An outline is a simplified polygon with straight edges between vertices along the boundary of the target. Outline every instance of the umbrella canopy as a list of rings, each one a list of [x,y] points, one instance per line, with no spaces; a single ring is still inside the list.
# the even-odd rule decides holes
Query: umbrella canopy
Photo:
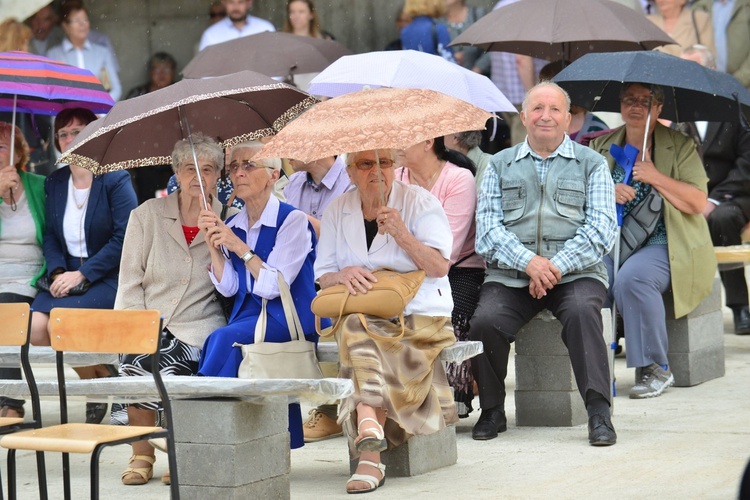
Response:
[[[0,56],[0,111],[14,111],[14,98],[18,98],[15,107],[16,111],[50,115],[55,115],[64,108],[82,107],[97,113],[105,113],[113,106],[114,102],[99,80],[89,71],[44,57],[23,52],[2,52]]]
[[[382,88],[366,90],[345,95],[317,104],[288,125],[269,141],[257,155],[258,159],[271,157],[292,158],[305,162],[344,153],[387,148],[402,149],[424,140],[459,132],[483,129],[491,114],[464,101],[428,89],[407,89]]]
[[[439,56],[412,50],[382,51],[341,57],[312,80],[309,90],[311,94],[333,97],[361,90],[366,87],[420,88],[434,90],[461,99],[487,111],[508,112],[517,112],[517,110],[495,85],[486,77],[448,61]]]
[[[659,46],[676,42],[639,12],[610,0],[524,0],[497,9],[480,19],[455,39],[451,45],[476,45],[486,50],[518,53],[548,60],[575,60],[587,53],[600,52],[649,50]]]
[[[42,8],[51,3],[51,0],[0,0],[0,22],[3,22],[8,19],[15,19],[19,21],[22,21],[33,15]]]
[[[299,113],[318,101],[311,96],[292,87],[251,71],[244,71],[232,75],[202,80],[184,80],[160,90],[117,103],[106,116],[89,124],[59,161],[79,165],[98,173],[143,166],[167,164],[171,162],[171,152],[177,141],[188,137],[191,131],[200,131],[219,140],[224,148],[238,143],[274,134]]]
[[[750,113],[750,92],[731,76],[702,66],[698,63],[655,51],[639,52],[629,52],[589,54],[576,61],[559,73],[553,80],[568,91],[573,103],[592,111],[620,111],[619,93],[624,83],[634,82],[661,85],[665,92],[665,99],[661,117],[674,121],[683,122],[699,120],[737,122],[741,112]]]
[[[325,68],[340,57],[352,53],[338,42],[280,32],[264,32],[209,46],[196,55],[183,70],[183,75],[187,78],[196,78],[220,76],[247,69],[269,76],[280,76],[285,77],[295,74],[318,72]]]

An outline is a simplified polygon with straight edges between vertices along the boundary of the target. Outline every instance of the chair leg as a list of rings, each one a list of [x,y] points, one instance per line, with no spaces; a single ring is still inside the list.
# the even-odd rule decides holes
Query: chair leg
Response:
[[[63,482],[64,480],[64,500],[72,500],[71,491],[70,463],[69,454],[67,453],[63,453],[62,456]]]
[[[176,449],[172,435],[168,436],[168,443],[172,443],[171,449],[169,449],[168,458],[170,474],[170,488],[171,500],[180,500],[179,485],[178,466],[177,464]]]
[[[15,464],[16,450],[14,449],[9,449],[8,454],[7,460],[8,480],[8,496],[9,500],[16,500],[17,496],[16,485],[16,462]]]
[[[38,451],[36,453],[37,465],[37,469],[39,489],[40,500],[47,500],[48,498],[45,457],[44,452]]]
[[[104,446],[98,444],[92,452],[90,468],[90,478],[91,500],[98,500],[99,496],[99,461],[101,452]]]

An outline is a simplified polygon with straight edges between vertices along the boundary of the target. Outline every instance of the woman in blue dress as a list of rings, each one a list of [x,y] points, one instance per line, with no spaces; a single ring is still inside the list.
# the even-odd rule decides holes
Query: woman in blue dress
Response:
[[[263,298],[267,300],[267,319],[266,342],[286,342],[291,340],[284,314],[276,274],[281,272],[291,291],[306,339],[310,341],[317,341],[310,304],[316,293],[313,274],[315,236],[305,213],[279,201],[272,194],[274,183],[279,177],[281,162],[277,159],[265,159],[256,163],[252,158],[262,146],[258,141],[236,145],[232,151],[229,171],[236,195],[245,202],[244,209],[224,223],[213,212],[202,210],[199,225],[206,233],[212,261],[210,276],[219,293],[227,297],[235,296],[235,302],[227,326],[215,330],[204,343],[199,365],[199,375],[210,376],[237,377],[242,355],[241,349],[232,344],[253,344],[254,329],[260,315]],[[299,404],[291,404],[289,410],[289,425],[292,449],[303,446],[302,422]]]
[[[39,291],[33,303],[32,328],[31,340],[34,345],[50,345],[49,330],[49,311],[56,307],[113,309],[116,294],[124,235],[130,213],[138,204],[128,172],[120,171],[97,175],[80,166],[68,165],[57,170],[46,178],[44,187],[46,195],[46,231],[43,238],[43,251],[47,266],[49,291]],[[97,118],[91,111],[80,108],[70,108],[59,113],[55,121],[55,144],[63,153],[85,126]],[[81,378],[94,378],[117,375],[115,371],[104,365],[93,366],[75,368]],[[88,403],[86,421],[99,424],[106,414],[107,403]]]

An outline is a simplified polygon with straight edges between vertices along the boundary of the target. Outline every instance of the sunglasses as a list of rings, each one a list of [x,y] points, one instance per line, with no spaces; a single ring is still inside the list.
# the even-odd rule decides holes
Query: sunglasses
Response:
[[[373,160],[359,160],[353,164],[358,170],[365,171],[369,170],[376,166],[377,162]],[[379,160],[379,165],[381,169],[386,169],[394,167],[395,162],[390,159],[385,158]]]

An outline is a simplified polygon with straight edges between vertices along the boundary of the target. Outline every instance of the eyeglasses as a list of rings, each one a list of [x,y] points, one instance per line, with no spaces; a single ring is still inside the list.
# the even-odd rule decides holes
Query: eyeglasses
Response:
[[[358,170],[365,171],[372,169],[377,163],[373,160],[359,160],[353,164]],[[381,169],[385,169],[392,168],[395,162],[390,159],[384,158],[379,160],[379,164]]]
[[[626,97],[621,99],[621,103],[626,106],[629,107],[639,106],[644,108],[648,108],[650,103],[653,104],[657,104],[657,101],[654,99],[650,100],[649,98],[643,98],[639,99],[635,97]]]
[[[79,135],[82,131],[82,129],[76,130],[75,129],[68,132],[59,132],[55,134],[56,138],[60,140],[66,140],[69,138],[73,139]]]
[[[235,174],[241,168],[244,173],[249,173],[257,168],[261,168],[262,166],[257,165],[256,162],[250,161],[244,161],[241,163],[235,161],[229,164],[229,170],[230,174]]]

